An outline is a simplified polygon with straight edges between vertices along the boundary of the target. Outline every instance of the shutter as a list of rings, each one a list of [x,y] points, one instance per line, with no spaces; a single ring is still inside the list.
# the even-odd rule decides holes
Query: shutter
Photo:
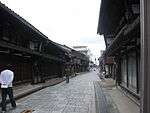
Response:
[[[137,76],[136,69],[137,71],[136,66],[136,53],[135,52],[133,53],[128,54],[128,73],[129,87],[132,91],[136,92],[137,88]]]
[[[125,56],[124,56],[121,62],[121,79],[122,81],[121,80],[122,85],[127,86],[127,60]]]

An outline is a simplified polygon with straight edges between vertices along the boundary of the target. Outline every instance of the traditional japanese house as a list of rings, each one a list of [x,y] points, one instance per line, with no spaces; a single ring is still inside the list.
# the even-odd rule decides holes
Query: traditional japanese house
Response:
[[[64,66],[66,62],[71,59],[73,61],[74,61],[75,56],[72,53],[72,49],[66,46],[63,46],[48,39],[48,37],[46,36],[33,26],[21,17],[4,5],[4,4],[0,3],[0,16],[1,14],[0,23],[0,70],[2,70],[4,66],[4,65],[9,64],[8,63],[13,65],[13,69],[15,74],[15,84],[20,83],[29,82],[36,83],[43,82],[47,79],[64,76],[63,74],[64,70]],[[79,68],[85,68],[85,64],[87,64],[88,60],[80,53],[81,54],[76,54],[80,61]],[[69,58],[73,55],[74,56],[73,58]],[[86,69],[82,69],[82,71],[84,70]]]
[[[121,87],[129,92],[133,95],[138,98],[140,98],[139,94],[140,88],[139,89],[140,77],[140,48],[140,1],[138,0],[102,0],[101,3],[99,19],[98,28],[97,33],[104,36],[105,43],[106,45],[105,58],[108,60],[112,59],[111,66],[112,64],[111,73],[116,74],[114,75],[113,75],[117,82]]]
[[[59,46],[66,51],[68,52],[65,54],[69,54],[66,56],[69,56],[70,59],[68,63],[69,63],[71,72],[71,74],[75,74],[76,73],[88,71],[89,63],[89,58],[85,55],[84,54],[69,47],[65,45],[62,45],[58,44],[58,46]]]
[[[84,54],[78,51],[72,49],[72,56],[74,64],[74,68],[76,71],[77,72],[83,72],[88,71],[89,65],[89,58]]]
[[[61,74],[62,68],[61,68],[66,59],[65,52],[53,42],[50,40],[43,34],[33,26],[25,20],[11,10],[1,3],[0,4],[0,16],[1,14],[0,23],[0,70],[2,70],[4,65],[10,63],[13,65],[13,69],[15,73],[15,83],[21,83],[31,81],[34,83],[41,82],[45,80],[47,78],[62,76]]]

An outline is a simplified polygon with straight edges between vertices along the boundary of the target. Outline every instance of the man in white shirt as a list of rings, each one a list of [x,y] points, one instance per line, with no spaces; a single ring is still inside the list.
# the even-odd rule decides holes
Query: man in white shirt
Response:
[[[15,100],[13,94],[12,83],[14,78],[14,74],[13,71],[9,70],[11,69],[11,65],[9,63],[9,66],[8,64],[0,74],[0,79],[2,94],[2,104],[1,102],[2,106],[2,112],[4,113],[6,110],[6,101],[7,95],[9,95],[10,101],[13,108],[17,107],[16,106]]]

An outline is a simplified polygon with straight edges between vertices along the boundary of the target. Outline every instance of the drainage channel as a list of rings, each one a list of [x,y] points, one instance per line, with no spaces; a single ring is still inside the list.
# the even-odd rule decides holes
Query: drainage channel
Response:
[[[113,100],[109,94],[103,89],[100,83],[100,81],[95,81],[94,84],[95,91],[96,105],[96,113],[119,113],[119,111],[116,105],[113,101]]]

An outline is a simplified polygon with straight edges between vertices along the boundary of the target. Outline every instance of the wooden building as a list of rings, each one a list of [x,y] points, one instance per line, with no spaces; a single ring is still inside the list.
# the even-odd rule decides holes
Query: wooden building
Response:
[[[61,64],[62,66],[64,61],[65,63],[64,51],[63,51],[51,41],[43,34],[29,23],[12,11],[4,5],[0,3],[0,16],[1,14],[0,23],[0,58],[0,69],[3,69],[3,66],[7,64],[7,63],[11,63],[15,72],[15,82],[17,83],[31,81],[35,83],[40,82],[42,82],[45,78],[57,76],[61,76],[60,71],[57,70],[61,70]]]
[[[114,74],[113,77],[121,87],[139,99],[140,97],[140,89],[139,85],[140,81],[140,52],[140,1],[138,0],[102,0],[101,3],[100,13],[99,18],[98,31],[97,29],[98,34],[103,35],[104,35],[105,45],[106,43],[106,49],[104,57],[108,62],[109,66],[111,65],[109,72],[110,74]]]
[[[72,57],[75,71],[76,70],[79,74],[79,72],[83,72],[88,71],[89,65],[89,58],[84,54],[78,51],[76,51],[72,49]]]
[[[71,48],[66,46],[67,45],[60,45],[59,43],[60,48],[61,47],[66,51],[67,51],[69,58],[70,58],[68,62],[69,62],[71,73],[71,74],[75,74],[76,73],[88,71],[89,64],[89,60],[88,56],[87,56],[81,52],[75,50]]]
[[[114,61],[118,64],[117,72],[116,76],[119,78],[118,81],[120,85],[124,87],[130,92],[140,98],[140,107],[141,113],[150,113],[150,75],[149,77],[150,69],[150,16],[150,1],[148,0],[114,0],[116,1],[110,0],[102,0],[102,4],[101,5],[99,22],[98,33],[104,35],[107,46],[106,52],[105,56],[114,56],[116,60]],[[107,40],[111,40],[110,42]]]
[[[33,26],[21,17],[4,5],[4,4],[0,3],[0,16],[1,14],[0,21],[0,70],[2,70],[5,65],[9,63],[13,65],[12,71],[13,70],[15,74],[15,82],[16,84],[20,83],[29,82],[36,83],[43,82],[47,79],[48,79],[56,77],[61,77],[63,76],[64,68],[65,63],[70,59],[70,53],[62,46],[50,40],[46,36]]]

